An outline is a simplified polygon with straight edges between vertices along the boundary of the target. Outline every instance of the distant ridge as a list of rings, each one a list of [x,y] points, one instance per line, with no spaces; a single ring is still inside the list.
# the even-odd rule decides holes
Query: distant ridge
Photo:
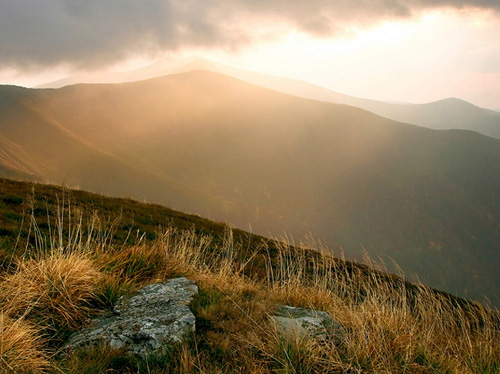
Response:
[[[205,59],[193,57],[179,63],[173,63],[169,61],[160,61],[150,66],[128,72],[109,74],[102,74],[72,77],[38,86],[42,88],[57,87],[83,82],[93,83],[114,83],[141,80],[163,75],[186,72],[196,70],[208,70],[231,76],[257,85],[300,97],[354,106],[397,121],[435,129],[459,129],[476,131],[484,135],[500,139],[500,112],[481,108],[461,99],[450,98],[424,104],[392,103],[354,97],[337,92],[300,80],[247,71],[235,68]]]

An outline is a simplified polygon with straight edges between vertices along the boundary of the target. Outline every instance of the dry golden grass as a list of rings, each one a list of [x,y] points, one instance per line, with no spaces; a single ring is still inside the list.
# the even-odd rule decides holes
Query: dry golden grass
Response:
[[[43,343],[39,336],[39,332],[22,319],[14,320],[8,317],[4,313],[0,313],[0,373],[27,373],[41,373],[50,367],[49,361],[46,355]]]
[[[488,373],[498,371],[500,352],[498,315],[478,305],[460,306],[453,303],[451,299],[424,287],[415,288],[411,294],[402,280],[393,284],[375,272],[346,271],[342,261],[323,251],[313,252],[280,242],[274,260],[270,258],[266,277],[261,279],[245,276],[245,267],[254,253],[242,257],[243,246],[232,241],[230,230],[221,244],[214,248],[210,237],[198,237],[192,232],[178,232],[169,228],[155,244],[135,246],[121,251],[111,251],[99,261],[110,264],[108,277],[116,271],[142,283],[145,279],[160,280],[173,275],[187,275],[196,280],[202,292],[194,307],[201,328],[194,346],[176,352],[175,368],[155,373],[170,372],[321,373],[335,372],[370,373]],[[318,342],[304,337],[281,337],[268,317],[278,303],[319,309],[327,312],[345,327],[345,339],[341,344],[333,341]]]
[[[2,331],[2,358],[7,369],[20,361],[17,357],[26,357],[17,372],[38,372],[48,368],[45,350],[36,332],[42,329],[75,329],[91,313],[90,304],[110,308],[120,296],[145,284],[183,275],[195,279],[201,291],[192,306],[197,318],[197,332],[193,340],[175,349],[166,357],[141,363],[105,350],[97,350],[66,358],[58,364],[63,372],[74,373],[107,371],[147,373],[342,373],[496,373],[500,368],[500,320],[498,312],[470,303],[457,303],[455,299],[422,286],[410,286],[397,277],[388,277],[367,267],[349,266],[316,243],[310,242],[306,248],[289,244],[286,240],[275,241],[273,249],[262,245],[252,248],[234,239],[229,228],[221,240],[170,227],[159,233],[154,243],[137,242],[133,245],[113,249],[107,239],[89,240],[79,234],[86,231],[79,224],[70,241],[59,240],[60,249],[42,250],[38,247],[33,258],[17,261],[15,272],[4,274],[0,284],[0,299]],[[320,342],[303,336],[281,336],[269,317],[278,303],[326,311],[344,327],[345,336],[341,343],[333,339]],[[57,246],[56,240],[50,240],[51,247]]]
[[[343,370],[398,373],[407,372],[493,373],[500,369],[500,319],[497,311],[489,311],[478,304],[457,305],[452,299],[425,287],[418,287],[409,292],[405,283],[392,285],[386,280],[381,280],[374,272],[370,275],[343,272],[337,259],[326,253],[312,261],[307,251],[296,250],[285,243],[280,245],[279,264],[267,278],[274,280],[268,285],[278,299],[291,304],[320,309],[330,314],[346,328],[345,343],[324,353],[321,349],[309,351],[315,356],[317,352],[320,358],[327,357],[327,362],[339,361],[338,349],[342,352],[340,363]],[[361,292],[364,296],[359,300],[351,296]],[[324,271],[331,268],[335,271]]]
[[[0,303],[2,310],[11,316],[17,317],[28,316],[35,319],[42,325],[52,327],[74,328],[79,326],[89,312],[88,303],[94,296],[95,285],[99,282],[101,274],[97,269],[93,261],[84,254],[76,252],[65,253],[61,250],[51,253],[46,258],[42,255],[37,258],[20,261],[15,272],[4,276],[0,284]]]

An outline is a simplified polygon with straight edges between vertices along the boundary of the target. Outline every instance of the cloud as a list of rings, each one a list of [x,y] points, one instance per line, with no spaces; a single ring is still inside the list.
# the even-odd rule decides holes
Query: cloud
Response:
[[[151,54],[188,47],[237,47],[251,41],[254,36],[248,27],[239,27],[250,20],[277,20],[308,33],[326,35],[332,34],[348,23],[369,24],[386,19],[409,17],[420,10],[442,6],[458,8],[473,7],[500,10],[500,2],[496,0],[289,0],[98,0],[0,0],[0,68],[11,67],[22,69],[68,64],[75,67],[90,68],[114,63],[134,54]]]
[[[217,43],[220,31],[217,25],[200,16],[188,14],[189,9],[174,5],[172,1],[148,0],[144,1],[130,0],[15,0],[0,0],[0,64],[21,66],[69,63],[76,66],[109,63],[120,59],[133,51],[154,53],[157,49],[177,49],[184,41],[188,44],[203,44]],[[202,12],[202,6],[197,8]]]

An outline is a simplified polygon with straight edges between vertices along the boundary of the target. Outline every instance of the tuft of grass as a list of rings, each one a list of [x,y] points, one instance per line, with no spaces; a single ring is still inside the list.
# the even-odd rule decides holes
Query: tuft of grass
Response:
[[[72,374],[90,374],[113,373],[125,373],[129,372],[127,368],[135,365],[133,358],[125,356],[123,351],[119,350],[114,350],[107,346],[102,345],[100,346],[90,347],[83,349],[78,349],[72,352],[72,354],[64,357],[57,366],[58,370],[53,372]]]
[[[95,299],[93,303],[98,309],[109,309],[111,310],[121,297],[135,290],[137,286],[133,279],[124,279],[120,275],[110,274],[104,274],[100,282],[96,284]]]
[[[153,247],[142,246],[132,246],[119,250],[103,252],[97,256],[97,260],[102,264],[106,272],[120,275],[123,280],[132,279],[138,282],[150,280],[160,272],[166,265],[160,251]]]
[[[150,355],[141,361],[135,357],[129,355],[125,355],[123,351],[119,350],[114,350],[106,346],[99,346],[79,349],[59,362],[58,371],[69,374],[92,374],[115,373],[176,374],[187,373],[224,373],[210,364],[210,358],[200,360],[200,354],[196,352],[195,343],[191,341],[185,341],[182,343],[165,350],[162,355]]]
[[[16,271],[12,274],[6,274],[0,284],[0,305],[3,312],[14,317],[27,317],[36,319],[41,326],[57,329],[61,328],[72,329],[79,327],[90,311],[88,307],[89,302],[93,299],[95,286],[101,278],[101,274],[92,260],[84,254],[75,252],[69,253],[58,251],[44,257],[31,259],[18,263]]]
[[[0,373],[20,373],[18,374],[42,373],[51,367],[38,330],[22,319],[13,320],[0,311]]]

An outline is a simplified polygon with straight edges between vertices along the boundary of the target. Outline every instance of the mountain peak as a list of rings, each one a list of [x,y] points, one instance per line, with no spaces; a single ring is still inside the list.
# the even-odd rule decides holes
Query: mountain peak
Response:
[[[453,104],[459,104],[463,105],[464,104],[472,106],[476,106],[475,105],[463,99],[456,97],[449,97],[444,99],[436,101],[437,102]]]

